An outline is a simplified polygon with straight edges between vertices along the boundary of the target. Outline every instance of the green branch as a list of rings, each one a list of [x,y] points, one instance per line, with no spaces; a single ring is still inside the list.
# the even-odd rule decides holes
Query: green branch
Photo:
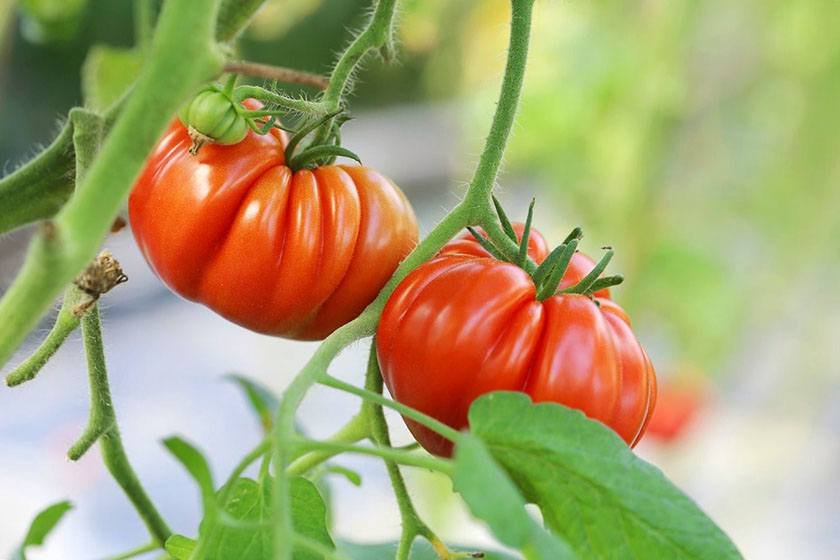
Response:
[[[67,454],[73,460],[79,458],[98,438],[104,464],[132,503],[160,548],[172,532],[160,515],[140,482],[129,461],[122,443],[110,390],[104,352],[98,306],[93,306],[82,319],[82,330],[85,350],[88,364],[91,400],[91,409],[89,423],[83,435]]]
[[[0,364],[4,363],[46,312],[57,295],[93,257],[155,142],[178,107],[198,86],[214,77],[221,69],[223,61],[212,40],[215,24],[216,2],[198,11],[190,0],[171,0],[165,4],[159,19],[149,62],[87,175],[69,201],[50,223],[43,227],[31,244],[27,259],[18,276],[0,302]]]
[[[53,216],[61,208],[74,190],[74,156],[72,148],[72,126],[68,119],[54,141],[43,151],[27,163],[0,180],[0,234],[10,231],[20,226]]]
[[[347,443],[297,439],[293,444],[301,448],[321,450],[338,453],[353,453],[379,457],[399,464],[423,468],[451,475],[454,468],[449,460],[442,459],[428,455],[422,455],[381,446],[368,447]]]

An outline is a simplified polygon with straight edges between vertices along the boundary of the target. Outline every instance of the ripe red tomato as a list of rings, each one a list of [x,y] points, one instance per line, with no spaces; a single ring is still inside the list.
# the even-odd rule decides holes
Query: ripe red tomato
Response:
[[[129,216],[136,241],[154,271],[174,291],[187,299],[203,303],[228,319],[257,332],[304,340],[321,339],[356,316],[372,301],[398,265],[417,243],[418,231],[415,215],[405,196],[394,184],[373,169],[359,166],[330,165],[293,172],[284,162],[285,135],[276,129],[263,136],[250,132],[243,141],[231,146],[206,145],[195,156],[188,153],[192,143],[184,126],[175,118],[150,157],[129,198]],[[260,105],[246,101],[246,106],[256,108]]]
[[[696,420],[709,398],[706,389],[701,383],[694,381],[664,383],[660,386],[656,409],[649,423],[647,432],[651,438],[666,443],[672,443],[680,439]]]
[[[631,330],[628,317],[620,307],[605,297],[592,298],[577,294],[558,294],[538,302],[533,280],[522,268],[490,257],[477,244],[462,236],[449,244],[436,257],[414,270],[396,289],[386,305],[377,332],[377,350],[383,378],[394,398],[459,430],[467,427],[467,410],[474,399],[490,391],[507,390],[527,392],[535,402],[554,401],[575,408],[611,427],[632,447],[641,439],[656,398],[656,381],[653,366]],[[451,453],[451,442],[415,422],[405,420],[415,437],[429,452],[445,456]],[[547,251],[542,236],[532,230],[529,252],[540,263]],[[568,274],[584,276],[592,266],[581,260],[578,266]]]

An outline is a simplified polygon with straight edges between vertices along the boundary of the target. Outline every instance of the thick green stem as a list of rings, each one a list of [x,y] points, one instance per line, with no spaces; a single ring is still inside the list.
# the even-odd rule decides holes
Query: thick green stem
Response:
[[[51,224],[43,228],[33,241],[26,261],[20,273],[0,302],[0,364],[4,363],[37,323],[63,288],[93,257],[151,149],[170,118],[185,99],[199,86],[220,72],[223,61],[213,41],[217,0],[199,10],[191,0],[171,0],[165,3],[158,24],[148,63],[96,159],[82,183]]]
[[[82,319],[82,331],[89,372],[91,407],[89,424],[82,437],[67,455],[74,459],[79,457],[98,437],[103,461],[110,473],[132,503],[158,546],[162,548],[171,531],[157,510],[140,482],[129,461],[123,446],[111,397],[105,358],[98,307],[94,305]]]
[[[66,288],[62,304],[54,325],[44,341],[33,354],[7,376],[6,381],[8,386],[15,386],[34,378],[79,324],[80,316],[74,311],[86,295],[76,287],[72,285]],[[98,150],[104,131],[104,122],[101,117],[84,109],[77,108],[70,111],[68,124],[72,133],[73,153],[75,155],[76,183],[81,183]]]
[[[509,137],[512,130],[521,95],[527,59],[530,35],[531,19],[534,0],[511,0],[511,28],[506,66],[499,99],[489,133],[474,176],[468,191],[467,198],[483,209],[485,205],[492,206],[491,196]]]
[[[72,147],[73,125],[67,120],[55,140],[43,151],[27,163],[12,173],[0,179],[0,234],[7,232],[26,224],[53,216],[62,206],[73,192],[74,186],[74,155]]]

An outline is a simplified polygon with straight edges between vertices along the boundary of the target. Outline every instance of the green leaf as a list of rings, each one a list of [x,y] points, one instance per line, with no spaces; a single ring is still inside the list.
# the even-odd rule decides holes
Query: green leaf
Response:
[[[540,506],[547,525],[573,547],[581,558],[615,559],[634,558],[707,559],[742,558],[734,544],[696,504],[665,478],[659,470],[635,456],[617,435],[603,424],[587,419],[581,412],[553,403],[534,404],[522,393],[497,392],[483,396],[473,403],[469,416],[472,433],[483,441],[494,457],[507,471],[529,500]],[[494,487],[492,494],[499,494],[499,489]]]
[[[274,416],[279,406],[279,402],[276,396],[267,388],[263,385],[246,377],[239,374],[232,373],[225,376],[225,379],[235,382],[244,392],[251,406],[256,413],[263,428],[266,433],[271,429]]]
[[[47,537],[60,521],[63,517],[73,506],[69,501],[62,501],[49,506],[38,513],[31,523],[27,533],[20,546],[12,555],[12,560],[25,560],[25,549],[30,546],[41,546]]]
[[[271,498],[272,479],[266,478],[264,486],[254,480],[242,477],[235,481],[224,504],[220,504],[222,515],[211,512],[202,524],[200,532],[204,542],[205,560],[227,560],[234,558],[241,560],[272,560],[272,540],[274,532],[271,520],[273,510]],[[291,492],[293,523],[296,532],[331,549],[335,546],[326,527],[326,507],[318,491],[310,481],[301,477],[294,477],[291,482]],[[308,551],[296,550],[294,560],[322,560],[321,556]]]
[[[188,442],[178,437],[170,437],[163,441],[165,446],[187,470],[194,480],[198,483],[201,493],[205,512],[211,510],[215,501],[215,494],[212,474],[208,463],[200,451]]]
[[[492,456],[481,441],[471,434],[464,434],[457,444],[455,451],[455,469],[453,480],[455,490],[459,492],[475,516],[485,521],[499,541],[508,546],[521,550],[531,550],[537,558],[547,560],[557,560],[576,557],[567,545],[552,535],[548,534],[528,513],[525,508],[526,502],[506,473],[497,465]]]
[[[165,544],[165,550],[170,555],[173,560],[189,560],[190,556],[195,548],[197,544],[195,540],[189,538],[178,534],[174,534],[168,538]]]
[[[315,485],[310,481],[302,477],[294,477],[291,482],[291,492],[293,525],[296,532],[330,548],[336,547],[329,533],[326,521],[327,517],[327,509],[324,501]],[[322,560],[319,555],[306,551],[297,551],[295,555],[295,560]]]
[[[355,560],[393,560],[399,544],[395,542],[370,544],[361,544],[345,542],[338,542],[338,551]],[[428,542],[418,538],[413,545],[410,556],[410,560],[439,560],[439,557]],[[516,560],[517,557],[504,553],[493,551],[480,551],[484,553],[483,560]],[[461,546],[454,548],[471,552],[477,551],[481,549]]]
[[[143,58],[139,50],[113,47],[105,45],[94,45],[89,51],[81,71],[81,83],[84,101],[86,106],[97,111],[104,111],[119,99],[136,79],[139,74],[143,64]]]

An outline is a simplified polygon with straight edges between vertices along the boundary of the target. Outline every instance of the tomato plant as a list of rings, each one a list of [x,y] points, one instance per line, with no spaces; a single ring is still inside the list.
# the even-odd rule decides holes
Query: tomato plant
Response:
[[[359,158],[340,144],[352,77],[363,58],[374,52],[393,57],[396,0],[377,0],[365,25],[341,53],[328,78],[229,58],[235,41],[263,0],[164,0],[138,0],[137,45],[129,59],[143,68],[135,77],[92,88],[88,106],[73,108],[56,140],[30,162],[0,181],[0,232],[41,220],[23,267],[0,301],[0,364],[5,364],[63,291],[64,298],[54,324],[38,348],[6,376],[9,387],[31,381],[75,330],[81,329],[91,398],[88,425],[67,454],[75,462],[98,444],[104,464],[148,531],[148,542],[112,557],[125,559],[151,554],[174,560],[252,560],[418,558],[427,553],[442,560],[482,556],[448,546],[420,516],[407,489],[402,468],[428,469],[449,478],[475,518],[485,524],[499,543],[529,559],[624,558],[739,558],[735,545],[695,503],[630,449],[643,433],[656,399],[653,368],[609,290],[622,277],[602,275],[613,250],[596,263],[578,252],[579,228],[552,252],[533,226],[533,204],[524,224],[511,224],[492,194],[523,88],[534,0],[511,0],[508,60],[486,143],[463,199],[418,243],[415,215],[398,188],[373,169],[335,163],[336,157]],[[183,534],[175,533],[135,472],[122,441],[104,347],[98,300],[127,279],[114,255],[100,250],[127,198],[135,239],[154,270],[172,289],[253,330],[299,339],[325,338],[280,396],[241,376],[234,376],[261,422],[252,448],[221,481],[202,452],[181,436],[165,437],[163,445],[190,475],[199,491],[203,519]],[[399,509],[401,530],[398,541],[383,548],[345,543],[334,537],[321,477],[335,471],[358,483],[360,476],[335,462],[346,452],[382,459]],[[311,438],[297,429],[296,412],[316,384],[361,398],[358,412],[328,439]],[[343,349],[363,339],[372,339],[363,385],[334,378],[329,367]],[[42,543],[72,506],[60,501],[37,515],[14,553],[17,560]],[[431,454],[393,446],[383,408],[399,411]],[[280,81],[319,87],[322,92],[304,97],[283,91]],[[271,85],[236,84],[240,74],[265,78]],[[525,508],[530,502],[542,511],[542,524]],[[419,538],[428,545],[425,550],[412,547]],[[386,381],[395,399],[382,395]]]

